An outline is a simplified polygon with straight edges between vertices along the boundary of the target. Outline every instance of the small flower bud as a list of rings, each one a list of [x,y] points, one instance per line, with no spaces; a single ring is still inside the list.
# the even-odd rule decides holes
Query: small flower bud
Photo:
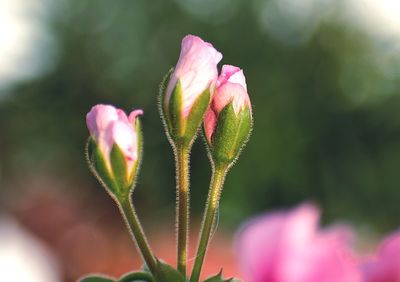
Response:
[[[162,87],[161,109],[169,137],[175,142],[180,142],[186,145],[193,141],[213,94],[218,74],[217,65],[222,58],[222,54],[217,51],[210,43],[204,42],[201,38],[192,35],[188,35],[182,40],[180,57],[176,66],[172,73],[166,80]]]
[[[117,196],[126,196],[130,191],[134,183],[141,157],[142,143],[142,138],[140,122],[137,117],[143,114],[143,110],[136,110],[131,112],[129,117],[121,110],[109,105],[95,105],[91,110],[86,117],[87,126],[91,136],[89,141],[88,152],[89,165],[94,173],[108,190]]]
[[[224,65],[222,69],[221,74],[218,79],[216,92],[208,109],[205,115],[204,122],[204,132],[213,162],[230,165],[238,156],[242,147],[249,138],[252,126],[252,110],[250,100],[247,91],[247,87],[243,71],[237,67],[229,65]]]

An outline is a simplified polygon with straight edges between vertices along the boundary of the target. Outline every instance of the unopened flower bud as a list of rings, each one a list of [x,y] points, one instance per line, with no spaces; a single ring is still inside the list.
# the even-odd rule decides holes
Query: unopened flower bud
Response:
[[[131,112],[129,117],[121,110],[109,105],[96,105],[91,110],[86,117],[87,126],[91,136],[89,141],[88,152],[88,160],[92,170],[106,188],[114,195],[118,197],[123,196],[127,196],[133,186],[141,158],[142,144],[142,136],[140,123],[138,116],[143,114],[143,110],[136,110]]]
[[[239,156],[240,151],[250,136],[252,125],[252,110],[250,100],[247,91],[247,87],[243,71],[237,67],[229,65],[224,65],[221,74],[218,79],[216,92],[213,97],[212,101],[206,113],[204,120],[204,130],[207,142],[213,162],[216,163],[229,165],[233,163],[235,159]]]
[[[162,114],[167,130],[169,136],[174,143],[179,142],[185,145],[189,144],[193,141],[198,129],[201,124],[204,114],[214,93],[215,85],[218,75],[217,64],[222,58],[222,54],[217,51],[210,43],[204,42],[201,38],[192,35],[188,35],[182,40],[180,57],[176,66],[171,74],[162,85],[162,97],[160,103]]]

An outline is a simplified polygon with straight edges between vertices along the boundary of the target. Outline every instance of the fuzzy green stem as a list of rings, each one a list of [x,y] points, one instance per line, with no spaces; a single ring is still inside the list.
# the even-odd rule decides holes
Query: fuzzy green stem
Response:
[[[218,209],[220,197],[226,174],[228,170],[228,166],[217,166],[213,168],[213,173],[211,181],[206,205],[203,217],[203,219],[196,256],[191,277],[190,278],[190,282],[198,282],[210,238],[210,233],[213,227],[216,217],[216,213]]]
[[[152,252],[148,243],[142,227],[137,216],[133,206],[131,202],[130,197],[127,197],[123,200],[119,201],[119,207],[122,214],[133,238],[136,243],[137,247],[149,269],[153,273],[155,273],[157,265],[157,261],[156,258]]]
[[[175,151],[176,167],[177,198],[177,214],[176,218],[177,232],[177,267],[179,272],[186,278],[187,252],[188,241],[189,219],[189,149],[184,146],[177,146]]]

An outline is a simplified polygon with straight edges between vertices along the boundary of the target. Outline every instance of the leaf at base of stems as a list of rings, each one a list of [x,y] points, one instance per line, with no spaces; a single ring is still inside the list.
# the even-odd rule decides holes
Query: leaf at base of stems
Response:
[[[229,278],[227,279],[223,278],[222,273],[222,268],[219,273],[215,275],[210,277],[203,281],[204,282],[242,282],[236,278]]]

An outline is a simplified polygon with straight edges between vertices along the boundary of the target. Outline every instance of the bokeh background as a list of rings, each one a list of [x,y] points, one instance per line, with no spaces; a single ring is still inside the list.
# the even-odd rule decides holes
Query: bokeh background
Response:
[[[139,181],[133,196],[140,217],[157,255],[174,264],[174,167],[171,149],[165,137],[157,108],[158,85],[165,74],[177,61],[182,37],[189,33],[199,35],[223,53],[223,64],[234,64],[244,69],[253,106],[255,123],[252,136],[240,159],[227,178],[219,215],[219,228],[214,238],[205,274],[217,272],[222,265],[227,275],[241,276],[234,259],[233,233],[247,218],[272,209],[293,206],[303,201],[315,201],[323,211],[323,224],[340,221],[352,224],[359,237],[366,241],[373,241],[384,233],[400,226],[400,3],[396,0],[177,0],[173,1],[39,0],[0,0],[0,268],[11,278],[6,281],[75,281],[80,275],[93,271],[117,276],[141,264],[114,204],[88,171],[83,152],[88,133],[85,124],[85,115],[95,103],[109,103],[125,109],[142,108],[146,112],[143,118],[145,153]],[[210,169],[203,141],[198,139],[191,155],[192,243],[193,247],[208,187]]]

